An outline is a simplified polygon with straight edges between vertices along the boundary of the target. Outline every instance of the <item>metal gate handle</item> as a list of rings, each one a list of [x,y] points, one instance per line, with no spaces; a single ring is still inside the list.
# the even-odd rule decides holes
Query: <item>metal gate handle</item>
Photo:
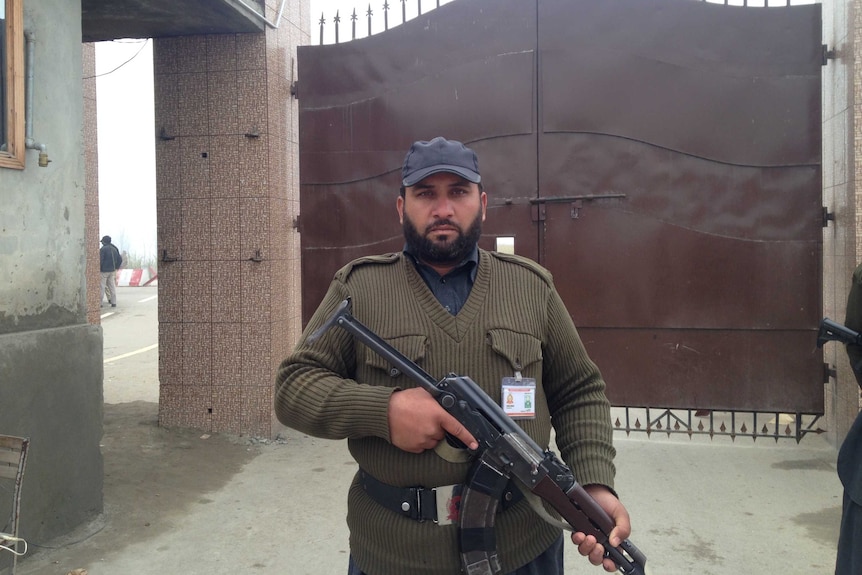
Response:
[[[571,213],[571,218],[576,220],[579,216],[579,211],[582,206],[584,201],[591,201],[603,199],[622,199],[626,198],[626,194],[620,193],[607,193],[603,194],[593,194],[570,196],[555,196],[535,198],[529,200],[529,204],[542,206],[551,203],[568,203],[572,204]],[[543,214],[543,210],[541,207],[542,213],[540,219],[544,219]]]

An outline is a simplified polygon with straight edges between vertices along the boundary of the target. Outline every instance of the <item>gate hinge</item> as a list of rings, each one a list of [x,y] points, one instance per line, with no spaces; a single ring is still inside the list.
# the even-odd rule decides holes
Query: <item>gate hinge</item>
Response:
[[[829,383],[831,377],[837,378],[837,370],[829,365],[828,363],[824,362],[823,365],[823,383]]]
[[[830,221],[835,221],[835,213],[829,212],[828,207],[822,205],[822,227],[827,228]]]
[[[300,216],[298,215],[296,216],[295,216],[292,223],[292,227],[295,231],[300,232]]]
[[[821,62],[822,66],[826,66],[829,59],[836,59],[836,54],[835,50],[829,50],[827,44],[822,44],[821,48],[822,52],[822,58]]]
[[[290,85],[290,92],[291,96],[295,99],[299,98],[298,86],[298,82],[296,81],[292,81]]]

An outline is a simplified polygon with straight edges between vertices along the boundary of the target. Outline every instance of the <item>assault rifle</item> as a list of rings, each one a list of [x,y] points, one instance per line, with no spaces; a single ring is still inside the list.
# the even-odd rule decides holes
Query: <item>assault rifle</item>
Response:
[[[309,337],[309,341],[315,340],[334,325],[342,328],[389,362],[431,394],[442,407],[468,429],[479,444],[473,465],[465,483],[460,505],[459,538],[462,565],[468,575],[494,575],[501,572],[494,535],[494,523],[498,504],[510,478],[515,477],[526,489],[525,496],[544,519],[551,519],[543,509],[539,498],[549,503],[574,530],[593,536],[605,549],[605,556],[613,560],[621,572],[630,575],[646,575],[646,556],[633,544],[625,539],[617,548],[610,545],[609,536],[615,522],[583,488],[575,479],[571,470],[550,450],[544,451],[469,377],[451,374],[438,381],[352,316],[350,299],[345,299],[327,321]]]
[[[828,318],[824,317],[820,323],[817,339],[817,347],[822,347],[825,342],[830,341],[838,341],[845,344],[853,344],[862,346],[862,334],[851,329]]]

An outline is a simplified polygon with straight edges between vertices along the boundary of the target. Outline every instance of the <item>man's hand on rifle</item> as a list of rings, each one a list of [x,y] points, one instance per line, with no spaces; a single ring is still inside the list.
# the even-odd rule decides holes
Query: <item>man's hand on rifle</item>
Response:
[[[609,543],[616,548],[624,540],[631,534],[631,526],[629,514],[621,502],[607,487],[600,485],[588,485],[583,488],[608,514],[614,521],[615,526],[609,535]],[[578,550],[581,555],[586,556],[593,565],[602,565],[607,572],[614,572],[618,570],[617,565],[609,559],[603,559],[605,550],[592,535],[588,536],[581,532],[575,532],[571,537],[574,544],[578,546]]]
[[[414,453],[420,453],[425,450],[434,449],[447,433],[455,437],[471,449],[478,449],[478,443],[466,428],[454,417],[443,409],[429,393],[421,388],[413,388],[394,392],[390,397],[388,410],[390,439],[391,443],[402,450]]]

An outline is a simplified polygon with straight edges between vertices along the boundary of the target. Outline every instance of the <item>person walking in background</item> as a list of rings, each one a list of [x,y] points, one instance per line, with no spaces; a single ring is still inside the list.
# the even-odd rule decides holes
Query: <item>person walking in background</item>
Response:
[[[862,412],[856,418],[839,451],[837,466],[838,475],[844,488],[842,515],[836,563],[835,575],[859,575],[862,571]],[[862,331],[862,263],[854,271],[846,308],[845,326],[857,332]],[[847,344],[846,349],[852,369],[858,383],[862,388],[862,346]]]
[[[104,304],[105,296],[107,297],[111,307],[116,307],[116,273],[122,265],[123,259],[117,247],[111,243],[112,240],[110,236],[106,235],[101,238],[100,259],[101,290],[101,304]]]
[[[441,502],[425,502],[413,516],[403,500],[405,490],[433,498],[466,481],[470,455],[445,441],[447,432],[475,450],[476,439],[423,389],[347,335],[330,332],[314,342],[308,338],[345,298],[351,298],[355,317],[433,374],[468,373],[496,403],[509,395],[513,378],[532,389],[529,412],[517,421],[543,449],[549,445],[552,422],[563,461],[570,465],[577,479],[616,523],[609,540],[615,546],[631,532],[629,515],[613,490],[615,472],[610,411],[604,382],[597,366],[590,360],[548,271],[527,258],[478,249],[487,203],[475,152],[458,142],[438,138],[414,143],[404,160],[400,192],[395,205],[407,244],[401,252],[360,258],[340,269],[293,353],[281,363],[276,380],[275,413],[281,423],[318,437],[346,440],[359,469],[349,490],[347,520],[350,531],[349,575],[407,573],[414,575],[447,575],[461,572],[455,524],[444,525],[436,513]],[[545,522],[512,485],[494,524],[503,573],[562,575],[564,540],[560,528]],[[579,552],[608,571],[617,570],[593,536],[575,532],[571,537]],[[443,499],[444,509],[452,509],[457,503]]]

